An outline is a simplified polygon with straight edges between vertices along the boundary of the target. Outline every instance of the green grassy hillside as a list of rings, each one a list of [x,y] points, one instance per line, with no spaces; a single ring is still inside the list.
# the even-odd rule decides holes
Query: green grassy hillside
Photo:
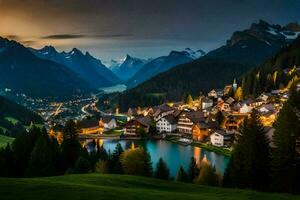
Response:
[[[15,139],[13,138],[2,135],[0,135],[0,148],[3,147],[4,147],[8,144],[6,143],[10,143]]]
[[[9,122],[13,124],[15,124],[18,122],[29,125],[31,122],[36,123],[43,123],[43,119],[40,116],[33,112],[18,104],[13,101],[1,96],[0,97],[0,118]]]
[[[296,196],[281,194],[272,194],[260,193],[252,191],[242,190],[236,190],[202,186],[166,181],[162,181],[154,179],[130,176],[110,175],[89,174],[85,175],[72,175],[56,177],[42,178],[24,179],[0,178],[0,193],[1,199],[9,200],[24,199],[31,199],[29,200],[42,199],[44,200],[53,199],[57,200],[62,199],[70,199],[74,200],[79,199],[123,199],[121,200],[133,199],[137,200],[140,199],[145,200],[150,199],[177,200],[175,199],[182,200],[195,199],[199,200],[203,199],[208,200],[218,199],[226,200],[261,199],[271,200],[282,199],[300,199],[300,196]]]
[[[32,123],[38,126],[43,126],[43,119],[37,114],[31,111],[19,104],[5,97],[0,96],[0,134],[3,134],[9,136],[14,137],[19,133],[24,132],[24,128],[28,128]]]

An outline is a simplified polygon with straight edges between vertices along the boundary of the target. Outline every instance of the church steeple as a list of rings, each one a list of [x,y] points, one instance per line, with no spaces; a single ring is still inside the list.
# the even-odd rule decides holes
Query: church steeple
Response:
[[[232,85],[233,91],[236,91],[237,87],[236,79],[235,77]]]

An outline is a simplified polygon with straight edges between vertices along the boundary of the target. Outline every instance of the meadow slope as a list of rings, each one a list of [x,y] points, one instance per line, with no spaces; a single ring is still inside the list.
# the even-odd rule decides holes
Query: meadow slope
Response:
[[[148,178],[120,175],[110,175],[87,174],[83,175],[71,175],[54,177],[40,178],[27,178],[23,179],[5,178],[0,178],[0,198],[7,200],[27,199],[34,200],[39,199],[48,200],[53,199],[58,200],[62,199],[63,200],[70,199],[74,200],[85,199],[110,199],[115,200],[120,199],[125,200],[129,199],[142,200],[154,200],[158,199],[171,200],[187,200],[191,199],[204,200],[229,200],[258,199],[271,200],[300,199],[300,196],[296,196],[284,194],[273,194],[261,193],[253,191],[229,189],[201,186],[190,184],[181,183],[169,181],[164,181]]]

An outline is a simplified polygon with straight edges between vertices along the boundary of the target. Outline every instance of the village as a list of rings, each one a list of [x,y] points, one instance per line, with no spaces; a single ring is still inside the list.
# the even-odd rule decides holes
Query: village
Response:
[[[77,120],[78,127],[80,131],[80,138],[85,139],[97,139],[101,138],[120,139],[139,139],[143,138],[160,139],[165,139],[185,145],[200,145],[201,147],[223,149],[230,152],[233,143],[237,138],[239,134],[239,129],[243,121],[250,116],[253,110],[257,111],[272,146],[272,138],[274,130],[272,125],[284,102],[289,98],[288,89],[277,90],[273,90],[269,93],[263,93],[258,97],[254,99],[249,98],[242,100],[240,96],[241,89],[234,79],[233,84],[224,86],[224,89],[213,89],[206,95],[201,94],[198,98],[193,99],[189,94],[185,101],[177,102],[170,102],[157,106],[142,108],[129,108],[127,112],[120,114],[117,108],[115,114],[104,114],[97,118],[91,116],[81,120]],[[51,126],[49,133],[54,136],[60,141],[63,141],[62,133],[63,125]],[[298,83],[298,90],[300,86]]]

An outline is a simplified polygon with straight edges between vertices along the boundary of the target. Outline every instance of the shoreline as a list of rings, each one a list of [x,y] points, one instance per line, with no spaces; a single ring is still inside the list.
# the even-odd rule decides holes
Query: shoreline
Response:
[[[170,142],[185,146],[189,146],[198,147],[203,149],[208,150],[215,153],[229,157],[231,157],[231,151],[223,148],[222,147],[218,147],[202,143],[193,141],[189,144],[187,144],[185,145],[178,141],[176,137],[169,137],[164,139]]]
[[[194,142],[190,145],[197,147],[199,147],[203,149],[211,151],[218,154],[223,155],[230,158],[231,156],[231,151],[223,148],[222,147],[218,147],[206,144]]]
[[[80,135],[82,136],[78,138],[81,140],[96,139],[102,139],[121,140],[137,140],[135,141],[141,140],[139,141],[146,140],[163,140],[171,142],[179,145],[186,146],[190,146],[197,147],[216,153],[224,156],[231,157],[231,151],[227,149],[221,148],[223,147],[218,147],[207,144],[202,143],[193,141],[189,144],[184,144],[178,141],[177,138],[171,137],[162,138],[152,137],[148,138],[134,137],[123,137],[117,136],[111,135],[113,136],[107,135],[83,135],[85,136]]]

